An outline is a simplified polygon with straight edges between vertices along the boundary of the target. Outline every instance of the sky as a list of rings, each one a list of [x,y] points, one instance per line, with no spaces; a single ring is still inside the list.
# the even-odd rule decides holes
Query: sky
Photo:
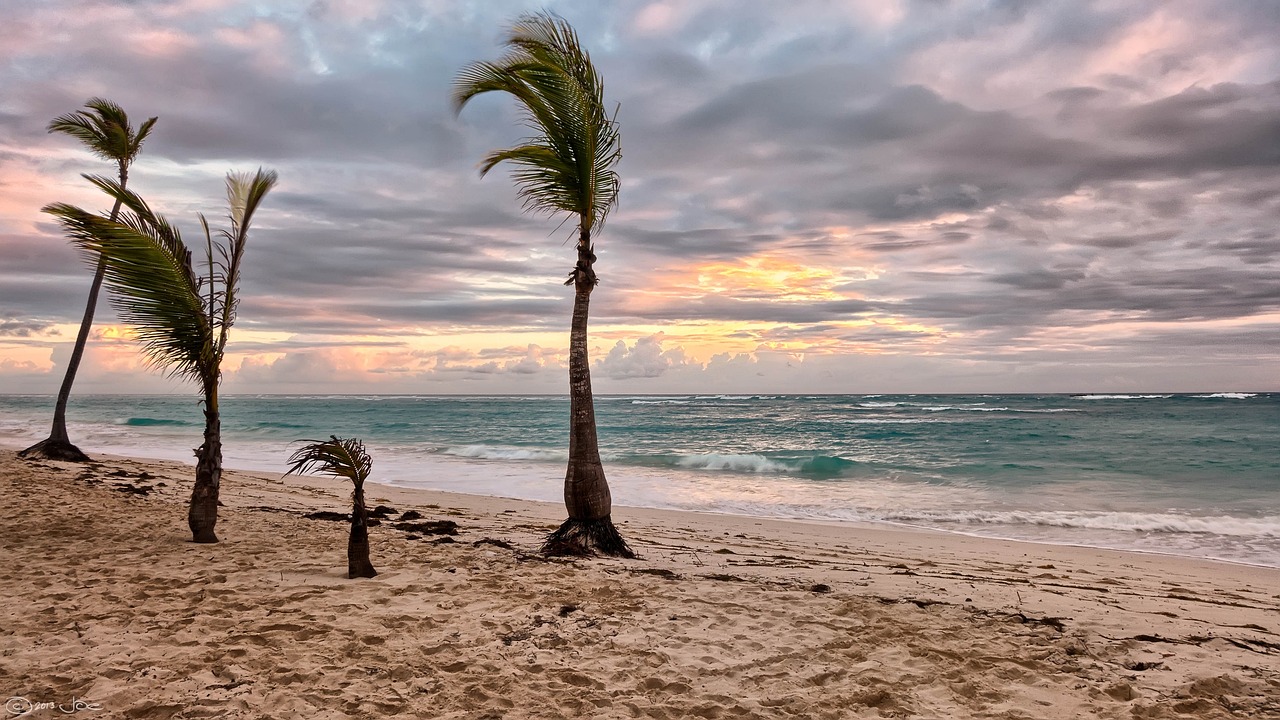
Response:
[[[599,285],[592,297],[590,339],[595,390],[606,393],[831,393],[1276,391],[1280,382],[1280,3],[1236,1],[826,0],[482,2],[454,0],[3,0],[0,23],[0,393],[56,393],[83,310],[92,272],[40,207],[58,201],[106,212],[111,205],[80,176],[115,170],[46,124],[97,95],[120,103],[135,122],[160,118],[130,172],[130,186],[196,241],[199,212],[223,222],[225,173],[271,167],[282,178],[257,215],[246,254],[238,318],[224,363],[223,393],[566,393],[573,222],[524,212],[503,165],[481,179],[477,168],[485,152],[516,144],[528,132],[510,98],[482,95],[456,116],[448,102],[452,78],[468,63],[500,57],[505,30],[520,13],[548,9],[572,23],[604,79],[606,103],[617,108],[623,151],[619,204],[597,236]],[[194,391],[150,366],[104,301],[76,385],[77,393]]]

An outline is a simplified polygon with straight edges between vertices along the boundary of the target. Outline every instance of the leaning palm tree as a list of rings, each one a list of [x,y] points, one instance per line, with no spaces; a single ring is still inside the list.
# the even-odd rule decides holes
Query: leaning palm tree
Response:
[[[114,221],[66,204],[52,204],[43,209],[58,218],[72,241],[95,263],[100,257],[105,263],[105,283],[112,292],[112,302],[122,320],[133,327],[145,355],[156,367],[167,367],[172,376],[199,381],[203,394],[205,425],[203,443],[196,451],[196,478],[187,516],[195,543],[217,543],[215,531],[222,465],[219,401],[220,366],[238,303],[238,282],[248,233],[254,213],[277,180],[277,174],[259,169],[256,174],[229,174],[227,178],[230,230],[218,230],[216,242],[204,215],[199,216],[206,240],[204,275],[197,275],[192,262],[192,253],[183,242],[178,230],[134,193],[109,178],[88,178],[128,209]]]
[[[84,104],[87,109],[59,116],[49,124],[48,131],[65,133],[80,140],[96,156],[117,162],[118,184],[123,189],[127,184],[129,168],[157,119],[153,117],[144,122],[135,132],[125,111],[115,103],[99,98],[92,98]],[[56,400],[52,428],[48,438],[22,451],[21,456],[83,462],[90,459],[70,441],[66,426],[66,411],[72,386],[84,353],[106,267],[105,260],[100,258],[97,263],[86,306],[73,350]],[[117,199],[108,218],[115,221],[122,203]]]
[[[587,327],[590,296],[598,282],[592,237],[616,202],[620,182],[614,168],[621,156],[618,126],[607,113],[603,101],[603,83],[572,27],[558,16],[543,13],[520,16],[506,40],[509,52],[497,62],[478,62],[463,69],[456,78],[452,94],[455,113],[478,94],[495,91],[509,93],[521,104],[527,124],[536,134],[516,147],[490,152],[481,163],[481,176],[505,160],[515,164],[514,178],[526,211],[552,214],[564,212],[577,220],[577,261],[565,284],[574,288],[569,357],[570,405],[569,461],[563,490],[569,518],[545,540],[542,551],[552,554],[605,554],[628,557],[634,556],[611,522],[611,498],[599,453],[587,348]]]
[[[331,435],[330,439],[325,441],[303,440],[307,445],[300,448],[289,458],[290,468],[286,475],[316,471],[336,477],[345,477],[353,483],[351,525],[347,549],[349,578],[372,578],[378,574],[371,564],[367,520],[367,510],[364,494],[364,483],[371,471],[373,461],[358,438],[341,438]]]

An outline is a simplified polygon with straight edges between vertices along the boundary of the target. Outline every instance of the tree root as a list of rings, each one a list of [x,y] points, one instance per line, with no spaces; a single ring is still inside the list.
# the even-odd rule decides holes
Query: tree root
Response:
[[[612,522],[610,516],[592,520],[567,519],[558,529],[547,536],[541,548],[542,553],[549,556],[565,556],[588,557],[598,555],[635,559],[636,555],[621,536]]]
[[[43,459],[72,462],[90,462],[91,458],[83,453],[78,447],[68,441],[57,439],[50,437],[38,443],[19,452],[18,456],[25,459]]]

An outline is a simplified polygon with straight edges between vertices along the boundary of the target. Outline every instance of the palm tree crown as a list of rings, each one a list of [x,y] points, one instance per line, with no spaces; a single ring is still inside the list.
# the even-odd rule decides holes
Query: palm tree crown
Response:
[[[78,139],[92,152],[103,159],[114,160],[124,168],[132,163],[157,119],[153,117],[144,122],[135,133],[126,113],[118,104],[95,96],[84,104],[91,111],[81,110],[59,116],[48,124],[48,132],[62,132]]]
[[[259,169],[256,174],[228,174],[227,185],[231,229],[216,232],[221,242],[216,242],[203,215],[199,216],[205,233],[206,274],[197,276],[192,263],[192,254],[175,226],[153,211],[139,195],[122,187],[118,182],[101,176],[90,176],[88,180],[121,201],[125,210],[115,222],[60,202],[44,209],[60,219],[74,243],[83,249],[87,259],[107,258],[105,282],[113,291],[113,302],[122,320],[133,327],[146,355],[156,366],[167,367],[173,375],[215,384],[237,304],[237,288],[241,262],[253,213],[277,180],[276,173]]]
[[[619,179],[614,167],[622,155],[616,123],[605,112],[602,81],[572,27],[559,16],[545,13],[520,16],[505,42],[510,51],[497,62],[477,62],[461,70],[455,81],[451,97],[456,113],[474,96],[490,91],[504,91],[516,97],[526,114],[526,124],[538,134],[515,147],[491,152],[481,161],[482,176],[500,162],[509,161],[519,166],[513,174],[526,210],[549,213],[562,211],[579,215],[580,229],[588,233],[601,224],[618,199]]]
[[[344,477],[352,481],[356,488],[360,487],[370,474],[372,466],[372,460],[359,439],[331,436],[328,441],[304,440],[308,444],[295,451],[289,459],[290,468],[286,475],[317,471],[336,477]]]

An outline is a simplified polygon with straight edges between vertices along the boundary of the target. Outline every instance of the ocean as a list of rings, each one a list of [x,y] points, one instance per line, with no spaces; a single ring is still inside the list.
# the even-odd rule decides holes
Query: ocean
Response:
[[[1000,538],[1154,552],[1280,567],[1280,393],[1204,393],[1198,394],[715,396],[596,396],[600,445],[616,506],[667,508],[757,517],[881,523]],[[295,441],[336,435],[362,437],[375,460],[372,480],[391,485],[560,502],[567,449],[568,399],[561,396],[261,396],[223,397],[224,464],[230,468],[282,472]],[[195,396],[73,396],[68,418],[72,438],[83,450],[193,462],[191,449],[200,444],[204,418]],[[45,437],[54,399],[47,395],[0,395],[0,442],[21,447]]]

